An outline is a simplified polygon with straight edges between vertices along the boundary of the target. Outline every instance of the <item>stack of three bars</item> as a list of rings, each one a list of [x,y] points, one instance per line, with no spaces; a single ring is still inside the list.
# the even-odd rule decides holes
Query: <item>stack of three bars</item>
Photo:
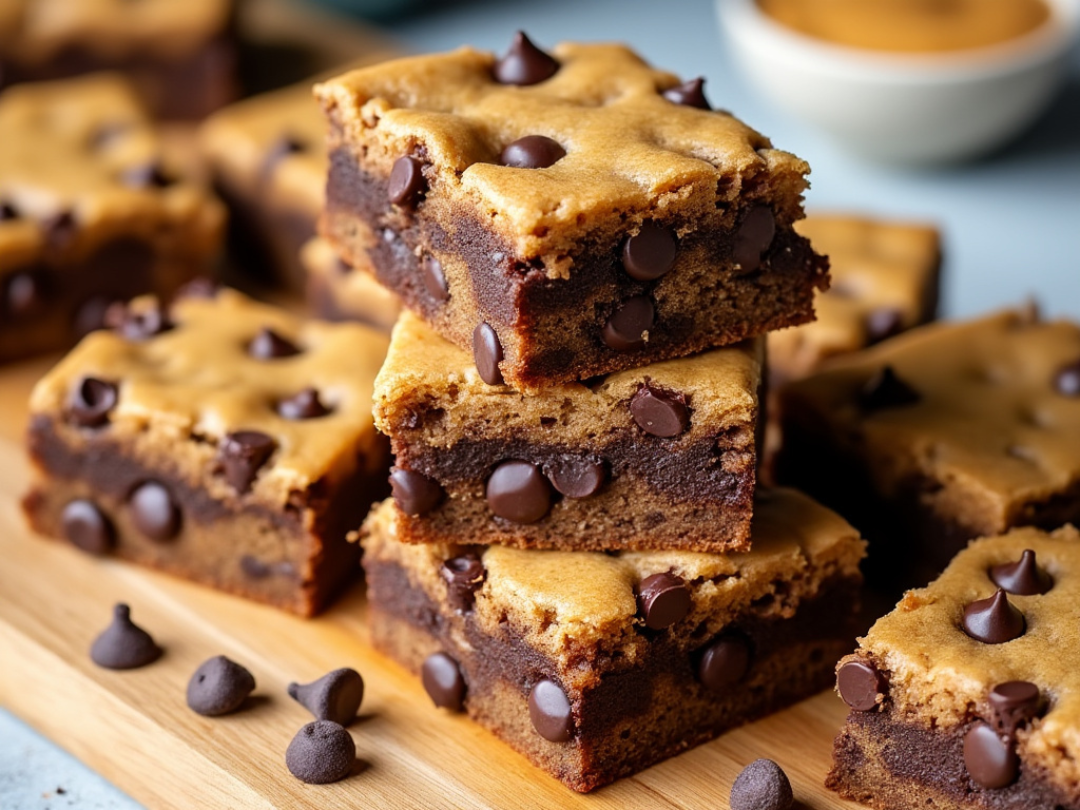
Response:
[[[624,776],[824,687],[850,637],[863,545],[856,531],[827,510],[788,490],[754,495],[764,332],[813,319],[812,294],[828,282],[824,262],[795,231],[808,167],[726,113],[710,109],[699,85],[652,69],[621,46],[563,44],[548,55],[519,34],[503,59],[471,50],[398,61],[353,72],[315,88],[330,120],[330,175],[322,231],[348,265],[372,274],[406,304],[375,388],[375,423],[392,439],[394,497],[371,513],[363,534],[375,645],[420,674],[436,705],[464,711],[572,788],[584,792]]]

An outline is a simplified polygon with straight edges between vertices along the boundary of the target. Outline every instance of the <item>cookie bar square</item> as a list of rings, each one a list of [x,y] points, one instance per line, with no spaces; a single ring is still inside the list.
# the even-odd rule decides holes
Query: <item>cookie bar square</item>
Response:
[[[209,297],[184,297],[165,312],[152,298],[136,299],[127,309],[113,312],[116,329],[91,334],[34,387],[28,443],[37,478],[23,505],[32,526],[38,533],[67,540],[88,552],[114,555],[306,616],[321,610],[354,573],[359,549],[345,537],[359,526],[372,501],[385,496],[389,449],[374,428],[371,411],[372,384],[386,349],[386,337],[359,325],[308,321],[224,289]]]
[[[900,585],[929,581],[970,538],[1001,533],[1020,524],[1053,528],[1080,518],[1080,326],[1068,321],[1040,322],[1034,312],[1008,311],[973,320],[920,327],[863,352],[833,361],[826,370],[782,388],[779,398],[784,441],[777,460],[778,480],[804,489],[856,524],[871,543],[870,563],[896,573],[926,566]]]
[[[15,86],[0,94],[0,276],[0,363],[44,351],[67,349],[83,334],[101,326],[108,304],[150,291],[167,297],[192,277],[209,273],[220,250],[225,210],[202,186],[190,179],[182,161],[165,145],[123,78],[111,73],[71,80]]]
[[[98,70],[120,70],[130,78],[144,102],[156,116],[177,119],[199,119],[238,96],[235,47],[233,33],[235,0],[141,0],[137,3],[121,0],[5,0],[0,5],[0,87],[19,82],[67,78]]]
[[[316,317],[332,321],[355,320],[389,332],[397,321],[401,308],[399,298],[379,284],[371,273],[351,267],[343,262],[328,242],[320,237],[315,237],[303,246],[300,257],[306,276],[306,295],[309,307]]]
[[[865,544],[844,520],[794,491],[762,492],[755,513],[753,550],[740,554],[718,555],[684,552],[573,553],[472,545],[411,545],[400,542],[401,515],[387,501],[369,516],[363,541],[368,594],[368,618],[375,647],[421,676],[436,705],[464,711],[534,763],[575,790],[585,792],[638,771],[820,690],[829,683],[837,656],[852,644],[860,581],[858,566]]]
[[[755,482],[756,436],[764,343],[762,339],[588,381],[552,386],[533,396],[483,382],[470,354],[445,341],[417,316],[406,311],[395,327],[388,356],[375,385],[375,422],[390,439],[397,466],[390,477],[401,518],[399,538],[407,542],[476,542],[568,550],[679,549],[717,552],[748,549]]]
[[[483,349],[496,355],[486,379],[527,391],[683,356],[813,319],[813,292],[828,285],[827,264],[792,227],[801,216],[808,165],[723,111],[709,109],[698,85],[654,69],[621,45],[563,43],[546,55],[520,35],[505,58],[471,49],[394,61],[343,75],[315,87],[329,120],[330,171],[321,230],[351,266],[371,262],[379,280],[459,348],[472,349],[484,332]]]
[[[801,326],[772,332],[768,336],[770,379],[776,384],[806,376],[831,357],[856,351],[935,319],[938,301],[941,248],[939,231],[931,225],[839,214],[812,213],[795,225],[798,232],[809,239],[814,249],[829,257],[832,286],[815,300],[817,320]]]
[[[913,810],[931,807],[941,810],[1078,810],[1080,804],[1080,664],[1077,660],[1077,605],[1080,601],[1080,533],[1070,525],[1050,533],[1033,527],[1017,528],[1005,535],[972,542],[929,587],[908,592],[893,612],[878,620],[854,653],[839,662],[836,687],[852,711],[835,743],[833,768],[826,784],[844,796],[882,810]]]

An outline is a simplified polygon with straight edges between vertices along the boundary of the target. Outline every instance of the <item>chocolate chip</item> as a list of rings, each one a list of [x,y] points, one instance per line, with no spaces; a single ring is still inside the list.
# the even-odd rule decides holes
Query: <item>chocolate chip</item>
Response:
[[[630,400],[629,409],[636,424],[648,434],[663,438],[669,438],[679,435],[688,429],[690,422],[690,414],[684,394],[666,391],[643,384]]]
[[[1025,631],[1025,619],[1023,613],[1009,602],[1004,590],[999,589],[994,595],[988,598],[975,601],[966,606],[963,617],[963,628],[969,636],[979,641],[990,644],[1004,643],[1020,637]]]
[[[663,97],[676,104],[706,110],[712,109],[703,92],[704,78],[699,77],[687,81],[680,85],[663,91]]]
[[[448,286],[440,261],[431,254],[426,254],[421,263],[421,277],[425,288],[431,297],[438,301],[446,301],[449,297]]]
[[[743,637],[735,635],[727,635],[714,642],[705,649],[698,666],[698,678],[706,688],[715,691],[721,691],[740,680],[748,672],[751,656],[749,644]]]
[[[507,52],[503,57],[496,61],[493,67],[493,75],[496,81],[502,84],[524,86],[536,84],[553,76],[559,70],[559,64],[553,57],[541,50],[522,32],[517,31]]]
[[[628,238],[623,246],[622,257],[623,266],[628,275],[637,280],[650,281],[660,278],[670,271],[674,264],[677,250],[677,239],[672,231],[653,222],[649,221],[643,223],[638,233]]]
[[[287,687],[288,694],[309,710],[317,720],[328,720],[346,727],[355,718],[362,701],[364,693],[364,681],[360,674],[351,668],[339,668],[308,684],[290,683]]]
[[[904,326],[903,313],[895,308],[882,307],[872,310],[866,317],[865,326],[868,339],[872,343],[876,343],[901,333]]]
[[[51,250],[60,250],[66,247],[75,235],[78,229],[78,225],[74,213],[70,210],[63,210],[43,220],[42,224],[46,241]]]
[[[307,387],[290,397],[279,401],[276,407],[277,413],[283,418],[294,421],[318,418],[329,414],[333,411],[321,402],[318,391],[312,387]]]
[[[1054,385],[1056,389],[1061,395],[1071,397],[1080,397],[1080,359],[1061,367],[1056,373],[1054,379]]]
[[[124,170],[121,176],[122,183],[129,187],[138,189],[157,188],[165,188],[174,184],[175,180],[165,172],[159,161],[151,161],[146,163],[137,165]]]
[[[139,532],[150,539],[161,542],[174,538],[179,532],[181,524],[181,514],[166,487],[155,481],[146,481],[133,490],[128,499],[128,505],[131,511],[132,521]]]
[[[88,553],[96,555],[104,555],[113,548],[115,541],[115,534],[111,523],[101,510],[92,501],[85,499],[76,499],[67,503],[61,514],[61,524],[64,537],[75,546]]]
[[[110,413],[116,406],[119,394],[115,384],[93,377],[84,377],[77,383],[70,396],[66,413],[69,420],[82,427],[98,427],[108,422]]]
[[[5,201],[0,201],[0,221],[12,221],[20,218],[20,215],[17,209],[12,203]]]
[[[886,693],[887,684],[883,675],[871,664],[861,661],[848,661],[842,665],[837,673],[837,689],[844,702],[853,710],[864,712],[876,709],[880,703],[879,698]]]
[[[259,431],[243,430],[227,434],[220,443],[217,462],[228,483],[241,493],[249,490],[259,470],[268,460],[276,448],[276,442],[269,436]]]
[[[572,707],[564,691],[553,681],[543,678],[533,686],[528,697],[529,714],[535,730],[544,738],[553,742],[564,742],[570,739],[574,728]]]
[[[422,516],[429,513],[439,505],[445,496],[445,492],[439,483],[420,473],[395,467],[391,470],[390,481],[393,496],[397,505],[401,511],[410,516]]]
[[[248,345],[247,349],[249,356],[261,360],[277,359],[294,356],[300,353],[300,349],[292,342],[271,328],[264,325]]]
[[[466,554],[444,560],[439,572],[447,587],[447,601],[452,609],[460,611],[470,610],[474,606],[476,592],[482,585],[486,576],[486,571],[480,559],[474,554]]]
[[[978,721],[965,734],[963,746],[964,762],[969,775],[976,784],[988,789],[999,789],[1007,786],[1017,779],[1019,768],[1018,758],[1010,742],[1004,739],[987,723]]]
[[[199,666],[188,683],[186,695],[187,705],[198,714],[206,716],[220,716],[237,710],[255,688],[255,680],[252,674],[243,666],[222,655],[218,655],[209,659]]]
[[[93,662],[103,668],[118,670],[135,669],[149,664],[159,659],[163,652],[147,632],[133,623],[130,618],[130,608],[127,604],[119,603],[114,606],[112,623],[93,641],[90,650],[90,656]]]
[[[1035,553],[1032,549],[1025,549],[1019,561],[993,566],[988,574],[994,583],[1009,593],[1017,595],[1029,595],[1044,594],[1050,590],[1053,585],[1053,580],[1049,573],[1037,564]]]
[[[497,516],[516,523],[527,524],[539,521],[548,513],[551,503],[551,492],[548,482],[536,466],[526,461],[512,460],[503,462],[494,470],[486,485],[486,498],[490,509]]]
[[[994,686],[989,694],[988,699],[998,731],[1010,735],[1018,728],[1038,716],[1041,706],[1041,696],[1039,688],[1035,684],[1025,681],[1011,681]]]
[[[638,609],[644,620],[647,627],[654,630],[663,630],[680,621],[689,613],[692,603],[690,590],[683,578],[671,573],[657,573],[646,578],[641,582],[637,599]]]
[[[790,810],[794,803],[793,791],[786,773],[772,760],[761,758],[754,761],[741,771],[733,783],[729,799],[730,810]]]
[[[859,404],[864,411],[868,412],[910,405],[919,402],[921,398],[918,392],[906,382],[898,376],[890,365],[885,365],[869,379],[860,391]]]
[[[157,302],[135,310],[120,301],[111,305],[105,312],[105,324],[124,339],[134,342],[140,342],[172,329],[173,325],[167,314]]]
[[[297,733],[287,748],[285,757],[286,765],[295,778],[309,784],[327,784],[342,780],[352,772],[356,761],[356,749],[354,740],[342,725],[326,720],[317,720],[303,726]]]
[[[427,182],[422,173],[423,163],[417,158],[410,156],[402,156],[395,161],[391,171],[388,187],[388,197],[392,203],[409,208],[415,207],[419,201],[421,196],[427,190]]]
[[[771,208],[763,205],[758,205],[749,210],[745,215],[736,233],[733,249],[733,261],[741,271],[747,273],[756,270],[760,265],[762,257],[772,243],[775,233],[775,217]]]
[[[7,277],[3,287],[3,301],[0,301],[0,312],[14,319],[29,317],[42,313],[47,309],[48,287],[44,273],[36,270],[16,271]]]
[[[446,653],[439,652],[428,656],[424,661],[421,668],[421,677],[424,688],[436,707],[445,708],[453,712],[463,711],[466,684],[457,661]]]
[[[504,147],[500,155],[499,161],[501,165],[518,168],[535,169],[540,169],[549,167],[566,155],[565,149],[556,141],[549,137],[541,135],[529,135],[518,139]]]
[[[647,333],[654,324],[655,310],[652,301],[646,296],[636,296],[626,300],[609,319],[602,330],[602,339],[608,347],[617,351],[626,351],[640,348],[645,345]]]
[[[606,465],[601,461],[583,457],[566,455],[546,461],[543,466],[544,473],[558,492],[566,497],[578,499],[588,497],[596,493],[603,485],[607,476]]]
[[[302,153],[308,151],[308,144],[299,138],[287,133],[278,137],[269,147],[263,161],[262,172],[267,173],[273,171],[277,164],[290,155]]]
[[[501,385],[504,381],[501,371],[497,365],[503,360],[503,348],[495,331],[489,324],[481,322],[474,330],[472,341],[475,365],[482,380],[489,385]]]

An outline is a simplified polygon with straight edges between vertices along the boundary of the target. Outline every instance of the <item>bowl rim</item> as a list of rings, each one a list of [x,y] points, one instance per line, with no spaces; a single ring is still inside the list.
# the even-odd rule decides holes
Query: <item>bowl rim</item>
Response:
[[[787,59],[805,64],[812,62],[818,71],[849,75],[858,70],[865,78],[880,81],[909,82],[914,76],[926,83],[950,83],[962,79],[982,79],[1014,73],[1058,58],[1073,45],[1080,33],[1080,4],[1075,0],[1044,0],[1051,10],[1049,19],[1031,32],[999,44],[955,51],[926,53],[901,53],[880,51],[835,43],[792,29],[769,16],[758,5],[757,0],[716,0],[717,13],[723,25],[733,37],[754,36],[764,45]]]

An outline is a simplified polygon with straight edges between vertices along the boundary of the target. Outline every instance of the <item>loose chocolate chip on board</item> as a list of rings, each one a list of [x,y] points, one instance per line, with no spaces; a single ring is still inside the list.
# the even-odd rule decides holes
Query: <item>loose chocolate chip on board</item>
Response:
[[[496,81],[502,84],[524,86],[536,84],[549,78],[559,70],[559,63],[551,56],[538,48],[521,30],[514,35],[508,52],[493,65],[493,75]]]
[[[741,771],[733,783],[729,799],[730,810],[788,810],[793,806],[794,800],[793,792],[786,773],[772,760],[762,758],[754,761]]]
[[[637,425],[648,434],[662,438],[671,438],[686,431],[690,423],[690,414],[686,402],[685,395],[657,389],[645,384],[640,387],[630,400],[629,409]]]
[[[903,330],[903,313],[894,308],[882,307],[872,310],[866,317],[865,326],[868,339],[872,343],[876,343],[898,334]]]
[[[482,380],[489,385],[501,385],[505,381],[498,365],[503,359],[503,348],[495,331],[488,323],[481,323],[474,329],[472,341],[474,360],[478,372]]]
[[[423,164],[419,159],[412,156],[402,156],[396,160],[392,167],[388,187],[388,196],[391,203],[408,208],[415,207],[420,200],[421,196],[427,189],[427,184],[422,172]]]
[[[622,257],[623,266],[628,275],[639,281],[650,281],[660,278],[669,272],[674,264],[677,251],[677,240],[675,234],[670,230],[651,221],[643,223],[638,233],[628,238],[623,246]]]
[[[1071,397],[1080,397],[1080,359],[1060,368],[1055,375],[1054,382],[1055,388],[1061,395]]]
[[[462,711],[466,688],[464,679],[457,661],[447,654],[440,652],[427,657],[421,666],[421,677],[424,688],[436,707],[458,712]]]
[[[109,422],[109,415],[117,403],[119,394],[116,384],[93,377],[84,377],[76,385],[69,399],[66,413],[69,421],[83,427],[99,427]]]
[[[437,301],[445,301],[449,299],[449,290],[441,262],[432,255],[426,254],[421,263],[421,277],[425,288],[431,297]]]
[[[248,492],[259,470],[270,458],[277,446],[275,441],[270,436],[258,431],[244,430],[227,434],[221,442],[217,459],[219,467],[228,483],[241,493]]]
[[[603,485],[607,477],[607,470],[604,462],[584,457],[563,456],[545,462],[543,466],[544,472],[556,490],[564,496],[577,499],[588,497],[596,493]]]
[[[1032,549],[1025,549],[1019,561],[993,566],[988,574],[994,583],[1009,593],[1017,595],[1025,595],[1046,594],[1053,586],[1053,580],[1048,572],[1037,564],[1035,553]]]
[[[156,188],[160,189],[168,187],[174,184],[175,180],[165,172],[159,161],[150,161],[145,163],[133,166],[125,170],[120,177],[123,184],[131,188],[141,189]]]
[[[309,784],[326,784],[340,781],[351,773],[356,761],[356,744],[347,730],[339,724],[326,720],[317,720],[302,727],[290,743],[285,754],[286,765],[295,778]]]
[[[1026,625],[1023,613],[1009,602],[1004,590],[999,589],[992,597],[975,601],[966,606],[963,617],[963,629],[971,638],[990,644],[1006,643],[1024,634]]]
[[[218,716],[237,711],[255,688],[255,680],[252,674],[243,666],[222,655],[218,655],[207,660],[196,670],[188,684],[186,696],[187,704],[196,713],[206,716]]]
[[[61,514],[62,533],[67,540],[83,551],[95,555],[103,555],[111,551],[115,543],[115,533],[111,523],[101,510],[92,501],[85,499],[76,499],[67,503]]]
[[[124,303],[118,302],[107,308],[105,315],[105,324],[123,338],[133,342],[140,342],[170,330],[173,326],[165,310],[156,302],[150,306],[134,309]]]
[[[504,147],[500,155],[499,161],[501,165],[518,168],[537,169],[549,167],[566,155],[565,149],[556,141],[549,137],[541,135],[529,135],[518,139]]]
[[[673,103],[705,110],[712,110],[711,106],[703,93],[704,77],[699,77],[687,81],[680,85],[666,90],[661,95]]]
[[[859,404],[864,411],[869,412],[910,405],[919,402],[921,398],[918,392],[906,382],[898,376],[890,365],[885,365],[867,381],[861,390],[859,396]]]
[[[760,205],[751,209],[744,217],[737,231],[733,248],[733,262],[745,273],[752,272],[760,266],[762,257],[772,243],[775,233],[775,217],[771,208]]]
[[[470,610],[475,602],[475,593],[482,585],[486,576],[486,571],[480,559],[475,554],[464,554],[445,560],[440,569],[440,574],[447,587],[447,600],[452,609],[462,611]]]
[[[284,358],[294,356],[300,353],[300,349],[292,342],[269,327],[263,327],[248,345],[248,354],[255,359],[266,360]]]
[[[1019,770],[1019,761],[1010,741],[1005,739],[989,724],[978,721],[965,734],[963,746],[964,762],[969,775],[976,784],[988,789],[999,789],[1007,786],[1016,780]]]
[[[639,611],[643,618],[647,627],[654,630],[663,630],[680,621],[689,613],[692,603],[690,591],[684,579],[672,573],[657,573],[646,578],[641,582],[637,599]]]
[[[277,402],[277,411],[280,416],[286,419],[296,421],[318,418],[330,414],[332,409],[323,404],[318,391],[312,387],[307,387],[290,397]]]
[[[551,503],[551,491],[547,480],[536,466],[526,461],[512,460],[501,463],[494,471],[488,480],[486,488],[486,499],[490,509],[497,516],[516,523],[529,524],[540,520],[548,513]]]
[[[529,693],[528,702],[530,718],[535,729],[544,738],[553,742],[565,742],[571,738],[573,730],[573,714],[570,702],[563,690],[554,681],[543,679],[535,684]]]
[[[710,690],[721,691],[742,678],[749,669],[751,656],[748,642],[740,636],[728,635],[717,640],[706,648],[701,658],[698,669],[699,681]]]
[[[655,308],[650,298],[646,296],[636,296],[626,300],[611,316],[603,328],[601,336],[605,344],[610,348],[617,351],[626,351],[639,348],[645,345],[647,333],[653,326],[655,315]]]
[[[181,514],[168,489],[161,483],[154,481],[146,481],[134,489],[128,497],[128,506],[131,512],[132,521],[138,531],[151,540],[162,542],[173,539],[179,532],[181,525]]]
[[[317,720],[328,720],[346,727],[355,718],[364,696],[364,682],[362,676],[352,668],[341,668],[330,672],[309,684],[290,683],[287,688],[287,694],[309,710]]]
[[[389,478],[394,500],[401,511],[410,516],[423,516],[437,507],[446,495],[439,483],[417,472],[393,467]]]
[[[117,670],[124,670],[138,668],[156,661],[161,655],[162,651],[149,634],[131,621],[129,605],[119,603],[115,605],[112,623],[92,643],[90,653],[91,660],[100,667]]]
[[[995,725],[1000,732],[1011,735],[1019,727],[1024,725],[1039,714],[1042,702],[1040,690],[1034,683],[1023,681],[1011,681],[994,686],[987,697],[994,717]]]
[[[880,705],[879,698],[885,694],[887,686],[884,676],[872,665],[861,661],[849,661],[842,665],[837,673],[837,688],[840,696],[851,709],[862,712],[874,710]]]

